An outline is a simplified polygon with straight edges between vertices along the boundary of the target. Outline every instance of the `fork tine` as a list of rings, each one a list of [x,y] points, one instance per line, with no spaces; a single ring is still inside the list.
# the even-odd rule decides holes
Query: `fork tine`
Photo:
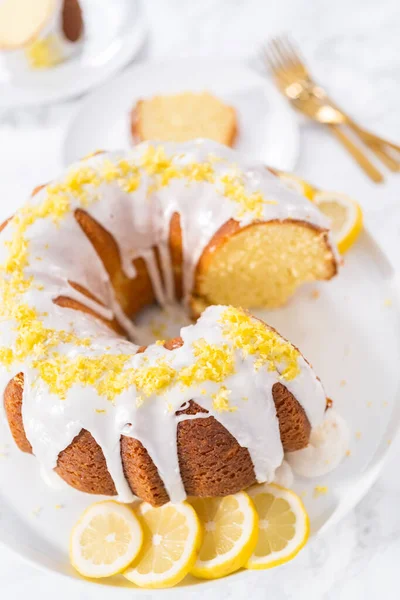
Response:
[[[263,56],[264,60],[267,64],[273,76],[278,77],[282,70],[282,66],[280,62],[279,58],[272,47],[269,42],[268,44],[264,46],[263,51]]]
[[[277,67],[277,66],[273,58],[268,50],[266,45],[261,48],[259,55],[260,59],[265,67],[265,65],[266,65],[269,71],[273,74],[275,74]]]
[[[281,50],[281,49],[274,38],[269,44],[270,53],[274,58],[277,69],[276,75],[286,80],[290,79],[289,75],[290,65],[286,59],[285,55]]]
[[[270,45],[272,50],[278,58],[281,68],[287,68],[287,66],[288,60],[284,49],[279,38],[280,37],[276,37],[271,40]]]
[[[276,67],[274,75],[286,86],[293,82],[293,70],[286,56],[279,45],[279,44],[275,38],[269,43],[270,53],[274,56]]]
[[[260,55],[262,59],[264,64],[266,63],[269,70],[272,75],[280,88],[285,88],[292,82],[292,78],[290,78],[286,68],[282,63],[280,58],[275,49],[270,42],[263,47],[262,47]]]
[[[271,42],[269,42],[265,45],[264,49],[265,55],[267,58],[269,63],[273,69],[274,73],[279,69],[281,68],[280,61],[271,45]]]
[[[281,41],[285,48],[293,63],[302,63],[304,62],[300,56],[299,50],[298,49],[294,42],[288,35],[289,34],[286,34],[282,36]]]
[[[304,75],[308,75],[308,70],[304,59],[297,46],[293,40],[287,33],[281,37],[282,42],[291,61],[293,65],[304,73]]]

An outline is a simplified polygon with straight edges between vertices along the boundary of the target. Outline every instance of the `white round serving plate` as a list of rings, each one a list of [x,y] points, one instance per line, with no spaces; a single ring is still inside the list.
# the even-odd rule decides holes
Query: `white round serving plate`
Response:
[[[400,306],[395,276],[388,260],[368,233],[364,232],[359,241],[346,257],[340,275],[331,282],[307,285],[301,289],[287,306],[276,311],[256,311],[263,318],[300,347],[305,356],[312,362],[337,410],[346,418],[350,428],[349,454],[338,468],[328,475],[310,480],[295,479],[294,489],[302,496],[310,517],[312,536],[319,535],[345,515],[364,495],[378,475],[400,423],[400,334]],[[77,579],[81,579],[68,562],[68,542],[71,529],[85,507],[101,498],[82,494],[70,488],[54,489],[47,486],[41,477],[38,464],[33,456],[23,454],[15,446],[5,422],[0,424],[0,542],[38,567]],[[262,574],[249,571],[241,571],[229,577],[229,581],[264,576],[268,586],[290,576],[290,564],[285,570],[274,569]],[[187,594],[188,588],[206,591],[210,586],[223,585],[225,580],[203,581],[188,577],[179,586],[170,590],[171,597],[181,592]],[[121,576],[101,581],[102,585],[116,587],[115,592],[132,594],[149,593],[134,587]],[[315,486],[326,486],[326,494],[316,495]]]
[[[131,66],[123,73],[94,91],[85,99],[69,128],[64,147],[64,160],[67,165],[98,149],[112,150],[131,147],[133,143],[130,132],[130,111],[138,100],[161,94],[174,94],[182,92],[211,92],[236,109],[238,120],[238,136],[234,146],[238,151],[262,161],[271,166],[284,170],[292,170],[297,160],[299,148],[299,131],[295,115],[285,100],[266,76],[262,76],[244,64],[236,61],[203,59],[180,59],[166,62],[148,62]]]
[[[106,80],[130,61],[143,45],[147,31],[138,0],[80,0],[85,22],[85,30],[84,39],[77,53],[63,63],[52,68],[41,70],[33,70],[10,74],[2,63],[2,56],[0,52],[0,108],[13,108],[33,106],[59,102],[84,93]]]

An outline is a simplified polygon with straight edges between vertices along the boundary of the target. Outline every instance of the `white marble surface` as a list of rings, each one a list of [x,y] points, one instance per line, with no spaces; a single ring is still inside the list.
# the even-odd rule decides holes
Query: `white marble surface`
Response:
[[[400,12],[397,0],[279,0],[203,0],[199,3],[180,0],[147,0],[145,7],[150,26],[149,40],[140,59],[186,56],[223,56],[252,60],[260,46],[271,34],[289,30],[299,42],[313,70],[339,100],[365,124],[400,141],[400,121],[398,107],[400,95]],[[236,600],[243,597],[306,600],[372,600],[383,597],[389,600],[398,598],[397,572],[400,555],[400,479],[396,457],[400,452],[400,439],[396,440],[381,476],[366,498],[333,530],[308,545],[297,559],[283,568],[268,572],[254,573],[250,584],[242,585],[228,580],[213,593],[208,591],[209,600],[226,599]],[[16,198],[25,197],[33,186],[52,177],[60,169],[62,140],[69,120],[79,104],[79,100],[60,106],[24,111],[8,111],[0,114],[0,202],[12,209]],[[342,190],[356,197],[363,205],[367,222],[391,257],[395,265],[400,269],[400,175],[388,175],[386,184],[379,186],[371,184],[329,135],[314,125],[302,124],[301,158],[295,171],[322,188]],[[84,585],[39,572],[0,547],[0,598],[22,600],[29,593],[44,600],[73,598],[77,600],[108,599],[115,594],[109,589]],[[161,597],[156,593],[144,592],[142,598]]]

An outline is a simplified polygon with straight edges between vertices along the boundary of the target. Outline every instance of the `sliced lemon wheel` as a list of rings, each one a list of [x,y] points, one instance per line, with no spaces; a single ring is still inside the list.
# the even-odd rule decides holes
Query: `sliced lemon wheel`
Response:
[[[309,536],[309,519],[301,499],[293,492],[274,484],[262,484],[250,488],[248,492],[254,503],[259,517],[258,540],[254,552],[245,565],[247,569],[268,569],[286,563],[295,557],[305,544]]]
[[[208,579],[213,579],[225,576],[241,568],[251,556],[257,542],[258,528],[258,518],[253,503],[244,491],[236,494],[220,498],[194,498],[190,500],[202,523],[204,531],[204,536],[197,560],[191,572],[196,577]]]
[[[194,509],[186,501],[175,505],[169,503],[156,509],[147,503],[142,503],[137,511],[144,531],[144,544],[135,564],[123,573],[126,578],[140,587],[155,588],[162,588],[174,586],[186,576],[194,565],[201,542],[201,525]]]
[[[358,203],[347,196],[342,194],[326,192],[317,192],[312,200],[318,207],[330,220],[332,233],[340,252],[344,253],[354,244],[362,229],[363,221],[362,211]]]
[[[82,575],[87,577],[98,578],[108,577],[124,571],[129,564],[136,558],[142,545],[143,537],[142,529],[138,520],[134,513],[128,506],[112,501],[106,501],[91,505],[82,515],[72,531],[70,541],[70,560],[75,569]]]
[[[298,192],[309,200],[313,200],[315,190],[308,182],[293,174],[279,172],[278,176],[284,183],[286,187],[293,190]]]

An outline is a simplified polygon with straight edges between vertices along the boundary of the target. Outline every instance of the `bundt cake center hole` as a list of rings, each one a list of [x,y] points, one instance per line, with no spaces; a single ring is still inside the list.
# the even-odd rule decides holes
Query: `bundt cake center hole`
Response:
[[[160,340],[167,341],[179,336],[180,330],[183,327],[193,323],[186,313],[184,307],[178,304],[170,305],[164,307],[154,304],[140,311],[135,317],[135,325],[136,333],[134,342],[142,346],[146,346]]]

